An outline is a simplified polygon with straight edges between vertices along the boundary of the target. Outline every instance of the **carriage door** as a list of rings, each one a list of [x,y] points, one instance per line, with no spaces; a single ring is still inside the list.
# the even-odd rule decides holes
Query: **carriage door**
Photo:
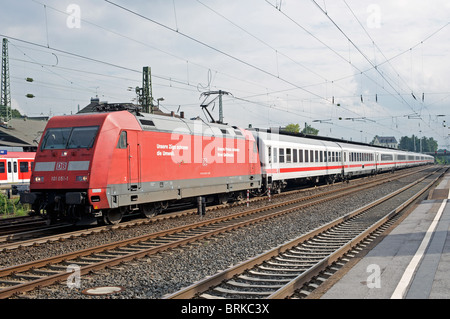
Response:
[[[141,147],[138,141],[138,133],[135,131],[127,131],[127,135],[128,143],[127,147],[128,161],[127,166],[128,182],[128,186],[129,190],[133,191],[137,191],[141,186],[141,165],[140,161],[141,153]]]
[[[379,161],[380,160],[379,158],[379,154],[377,151],[375,154],[375,170],[377,173],[378,169]]]
[[[13,183],[18,181],[18,164],[16,159],[7,159],[7,177],[8,183]]]

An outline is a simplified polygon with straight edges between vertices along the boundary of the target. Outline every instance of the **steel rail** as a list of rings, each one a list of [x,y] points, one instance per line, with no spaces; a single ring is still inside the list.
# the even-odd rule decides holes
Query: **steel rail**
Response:
[[[204,292],[211,288],[220,284],[225,281],[250,269],[297,246],[338,225],[349,220],[375,206],[376,206],[390,198],[394,197],[424,180],[426,177],[420,179],[402,188],[346,215],[338,218],[329,223],[291,241],[230,268],[229,269],[200,281],[190,286],[166,296],[165,299],[182,299],[193,298],[200,293]],[[362,233],[331,254],[324,258],[314,266],[271,294],[268,298],[284,298],[290,295],[297,289],[317,275],[321,271],[340,258],[366,237],[368,233],[372,233],[373,229],[377,228],[392,216],[396,214],[435,183],[435,182],[443,173],[436,178],[406,203],[401,205],[390,213],[382,220],[374,223],[370,229]]]
[[[72,260],[79,257],[83,257],[121,247],[142,243],[149,240],[180,233],[190,230],[198,230],[202,227],[208,226],[210,227],[220,222],[224,222],[235,221],[230,225],[223,226],[218,229],[208,230],[202,233],[187,238],[175,240],[170,243],[160,245],[156,247],[149,248],[123,256],[105,260],[94,264],[81,267],[81,274],[87,273],[93,270],[103,269],[107,266],[113,266],[132,259],[140,258],[180,246],[189,244],[196,241],[211,237],[218,234],[250,225],[255,223],[282,215],[326,200],[330,200],[330,198],[323,198],[313,202],[288,208],[281,211],[266,214],[244,221],[238,222],[237,219],[270,210],[304,201],[304,199],[297,199],[264,207],[237,213],[223,217],[216,218],[185,226],[182,226],[168,230],[128,239],[118,242],[106,244],[74,252],[48,258],[43,260],[35,261],[16,266],[0,269],[0,277],[8,276],[12,274],[66,261]],[[6,288],[0,289],[0,298],[7,298],[17,293],[32,290],[37,287],[48,285],[68,278],[72,273],[63,273],[45,277],[40,279]],[[356,191],[345,189],[344,191],[336,195],[331,196],[331,199],[341,197]],[[364,189],[372,187],[375,185],[367,185]],[[316,193],[312,198],[319,197]],[[378,180],[375,184],[381,184]],[[358,191],[363,189],[359,186]],[[335,193],[335,190],[329,193]]]
[[[53,235],[25,240],[20,239],[38,235],[48,231],[55,231],[60,228],[63,229],[68,227],[68,225],[56,225],[41,229],[25,232],[16,233],[0,236],[0,247],[0,251],[10,250],[30,246],[34,246],[39,244],[85,236],[111,230],[120,229],[153,223],[158,221],[181,217],[188,215],[192,215],[196,213],[196,209],[188,209],[180,212],[169,213],[157,216],[150,219],[140,219],[127,222],[123,222],[117,225],[112,225],[102,226],[81,230],[61,233]],[[426,168],[413,168],[403,171],[397,176],[382,176],[378,181],[388,180],[394,178],[399,178],[420,172]],[[219,209],[246,205],[245,201],[229,204],[221,204],[210,207],[207,207],[207,211],[211,211]],[[284,197],[289,195],[298,194],[310,191],[309,187],[308,189],[293,190],[273,195],[273,197]],[[357,187],[373,182],[375,180],[359,182],[362,178],[357,180],[358,182],[346,188]],[[252,202],[256,202],[268,199],[257,197],[249,200]],[[315,189],[326,189],[329,185],[315,187]]]

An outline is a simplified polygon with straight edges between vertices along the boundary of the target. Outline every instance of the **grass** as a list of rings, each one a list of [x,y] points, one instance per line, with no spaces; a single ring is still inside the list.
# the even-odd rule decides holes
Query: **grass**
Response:
[[[5,218],[22,216],[26,216],[28,213],[30,209],[28,204],[21,204],[20,202],[20,198],[18,197],[13,197],[9,199],[7,197],[5,194],[0,193],[0,218]]]

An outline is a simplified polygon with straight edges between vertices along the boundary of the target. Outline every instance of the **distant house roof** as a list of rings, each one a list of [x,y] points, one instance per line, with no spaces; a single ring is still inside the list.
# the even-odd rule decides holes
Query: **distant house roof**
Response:
[[[379,143],[384,144],[390,144],[397,143],[397,141],[395,137],[383,137],[377,136],[376,139],[377,139]]]
[[[26,149],[31,150],[37,148],[42,134],[49,119],[45,117],[41,118],[29,118],[25,117],[23,118],[13,118],[6,124],[0,126],[0,146],[19,147],[23,147]]]

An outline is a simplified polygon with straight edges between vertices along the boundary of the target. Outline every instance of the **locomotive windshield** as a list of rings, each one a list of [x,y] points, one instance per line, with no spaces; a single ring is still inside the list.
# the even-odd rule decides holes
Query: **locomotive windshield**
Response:
[[[52,128],[48,129],[44,137],[43,142],[41,148],[42,150],[49,149],[63,149],[86,148],[92,148],[98,130],[98,126],[91,126],[89,127],[59,128]]]

